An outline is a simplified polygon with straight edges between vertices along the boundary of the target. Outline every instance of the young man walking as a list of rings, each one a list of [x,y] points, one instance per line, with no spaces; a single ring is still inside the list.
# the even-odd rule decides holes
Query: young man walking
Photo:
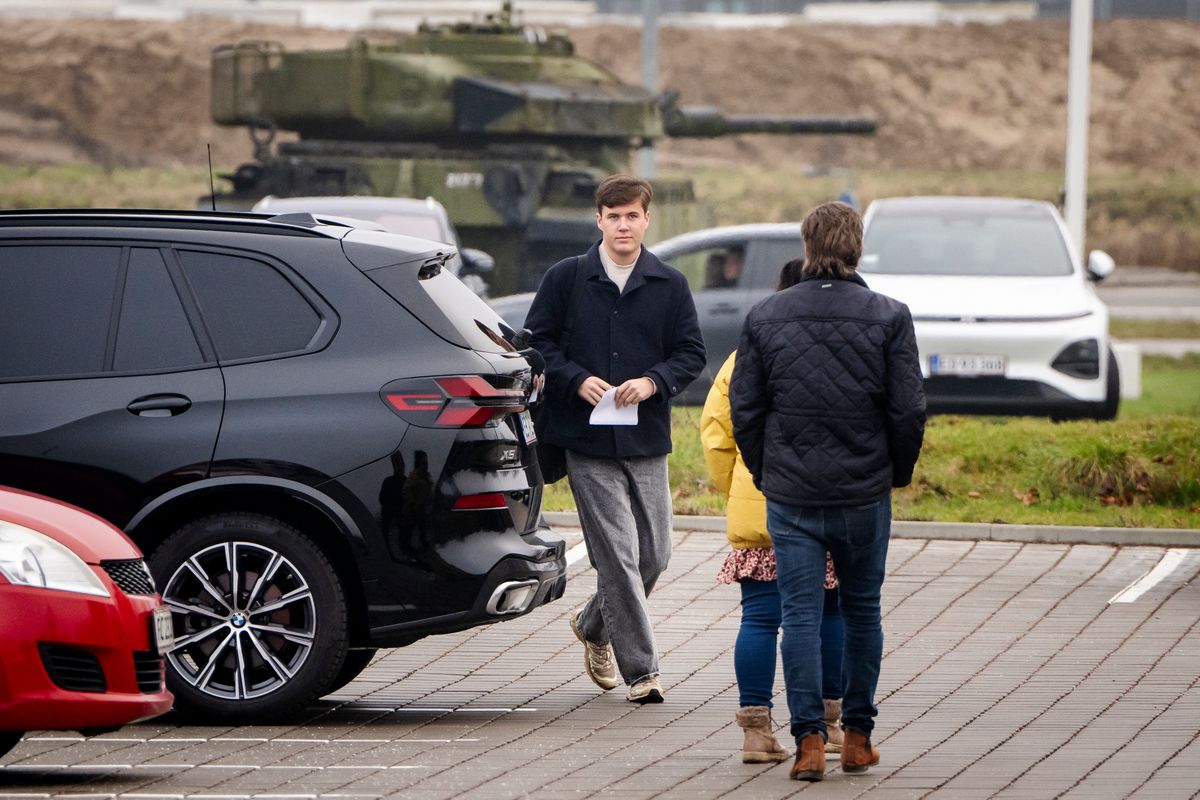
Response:
[[[870,741],[877,709],[874,702],[883,649],[880,602],[891,523],[891,488],[908,485],[922,444],[925,416],[923,385],[911,316],[905,304],[871,291],[856,270],[862,250],[862,219],[846,204],[834,202],[818,206],[802,222],[805,256],[799,284],[757,303],[745,321],[730,387],[731,413],[735,439],[756,484],[767,498],[767,526],[774,545],[783,610],[781,646],[792,734],[798,746],[791,778],[816,781],[824,777],[827,730],[823,718],[820,628],[826,550],[831,554],[839,581],[841,611],[845,622],[842,771],[855,773],[879,762],[879,754]]]
[[[602,237],[584,256],[563,260],[547,270],[526,318],[532,345],[544,356],[549,420],[541,436],[566,450],[568,474],[589,556],[597,575],[597,592],[571,616],[571,628],[584,645],[586,674],[605,691],[617,687],[617,671],[629,687],[628,700],[638,703],[663,702],[658,660],[646,599],[668,562],[671,546],[671,501],[667,479],[667,455],[671,450],[670,399],[684,390],[705,366],[705,352],[693,300],[684,276],[641,247],[650,219],[651,185],[627,174],[605,178],[596,191],[597,223]],[[636,425],[594,425],[589,421],[594,407],[610,390],[618,407],[636,406]]]

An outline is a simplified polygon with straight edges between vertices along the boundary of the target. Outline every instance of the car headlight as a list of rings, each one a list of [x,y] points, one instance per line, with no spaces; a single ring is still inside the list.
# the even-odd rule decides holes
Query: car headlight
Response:
[[[12,584],[37,587],[107,597],[111,594],[89,566],[69,549],[53,539],[24,526],[0,520],[0,573]]]
[[[1060,352],[1051,363],[1051,367],[1073,377],[1087,379],[1094,379],[1099,377],[1100,365],[1100,349],[1098,339],[1086,339],[1077,341],[1069,345]]]

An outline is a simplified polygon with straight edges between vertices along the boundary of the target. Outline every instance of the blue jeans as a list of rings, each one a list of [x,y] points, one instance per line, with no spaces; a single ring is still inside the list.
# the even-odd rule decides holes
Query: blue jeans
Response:
[[[743,579],[739,581],[742,598],[742,617],[734,652],[734,667],[739,690],[739,706],[773,706],[772,697],[775,674],[777,637],[782,617],[780,597],[777,582]],[[839,611],[838,589],[824,590],[825,603],[820,630],[820,640],[823,681],[822,694],[825,699],[840,699],[842,695],[842,663],[844,640],[844,624]]]
[[[774,544],[782,609],[783,637],[781,647],[792,734],[797,742],[814,731],[828,737],[823,719],[822,670],[819,642],[819,622],[822,616],[825,551],[831,554],[839,581],[839,600],[846,629],[843,665],[843,726],[855,729],[870,737],[877,711],[874,701],[883,648],[880,602],[890,532],[891,502],[890,494],[870,504],[838,507],[795,507],[768,500],[768,529]]]

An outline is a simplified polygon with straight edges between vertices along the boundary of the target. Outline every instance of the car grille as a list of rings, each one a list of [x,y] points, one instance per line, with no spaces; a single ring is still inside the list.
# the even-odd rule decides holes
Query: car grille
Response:
[[[139,690],[143,693],[155,693],[161,691],[164,677],[163,660],[160,656],[150,652],[134,652],[133,657],[136,679]]]
[[[156,591],[151,575],[146,564],[143,559],[123,559],[121,560],[102,560],[100,565],[115,583],[125,594],[134,595],[154,595]]]
[[[46,672],[54,684],[65,690],[81,692],[104,693],[107,688],[104,672],[97,658],[85,650],[58,645],[40,644],[39,649]]]

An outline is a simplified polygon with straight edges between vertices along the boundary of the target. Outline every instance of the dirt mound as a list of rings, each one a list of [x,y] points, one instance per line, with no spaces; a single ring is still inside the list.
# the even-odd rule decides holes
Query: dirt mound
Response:
[[[822,164],[921,169],[1054,169],[1063,163],[1068,30],[1065,23],[1015,22],[1006,24],[926,27],[799,26],[748,30],[663,29],[662,38],[662,85],[680,91],[684,104],[709,104],[734,113],[864,114],[878,118],[879,134],[865,138],[754,136],[664,143],[663,162],[676,165],[705,163]],[[205,142],[212,142],[216,161],[227,165],[251,156],[246,132],[213,126],[208,117],[209,53],[216,44],[245,39],[273,39],[292,47],[333,47],[345,43],[345,33],[199,20],[180,23],[41,21],[0,22],[0,161],[11,163],[91,162],[145,165],[203,161]],[[1094,171],[1170,172],[1200,160],[1200,26],[1193,23],[1121,20],[1096,25],[1090,160]],[[631,28],[573,30],[579,51],[634,82],[638,77],[637,49],[630,50]]]

